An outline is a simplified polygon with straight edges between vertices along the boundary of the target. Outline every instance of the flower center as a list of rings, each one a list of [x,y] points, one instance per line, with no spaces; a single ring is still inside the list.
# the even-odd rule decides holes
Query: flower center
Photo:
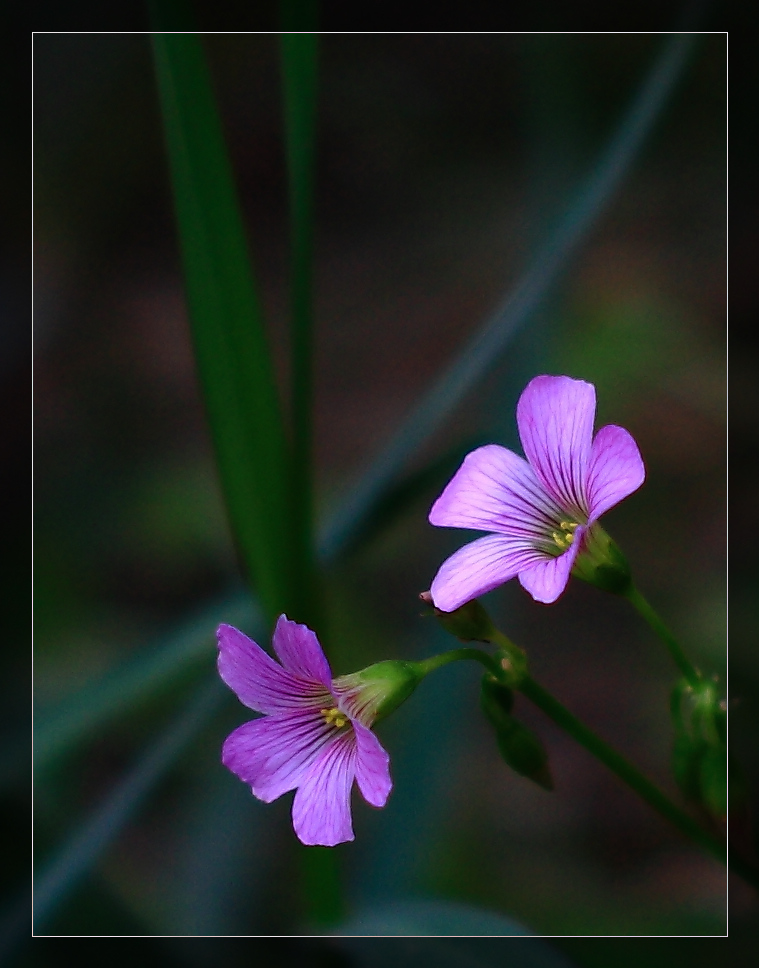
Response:
[[[558,524],[560,530],[551,532],[551,536],[554,542],[561,552],[567,551],[574,539],[574,531],[579,526],[577,522],[567,521],[562,521]]]
[[[339,729],[346,725],[348,721],[348,717],[336,707],[334,707],[327,709],[321,709],[320,712],[324,717],[326,724],[332,726],[332,725]]]

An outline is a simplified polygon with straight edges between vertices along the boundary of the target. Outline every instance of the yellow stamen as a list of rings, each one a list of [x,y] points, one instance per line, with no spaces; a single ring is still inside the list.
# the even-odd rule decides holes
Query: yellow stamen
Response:
[[[338,729],[343,727],[348,721],[348,717],[336,707],[334,707],[327,709],[321,709],[320,712],[325,718],[326,725],[333,725]]]
[[[562,521],[559,523],[560,531],[552,531],[551,536],[556,545],[563,551],[569,548],[574,539],[574,531],[579,526],[578,523],[570,521]]]

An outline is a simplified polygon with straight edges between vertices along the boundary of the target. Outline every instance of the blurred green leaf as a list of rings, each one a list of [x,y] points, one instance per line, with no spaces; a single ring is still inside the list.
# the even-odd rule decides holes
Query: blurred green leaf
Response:
[[[167,729],[160,734],[131,771],[127,772],[97,809],[91,812],[80,826],[63,844],[36,879],[34,897],[35,927],[46,921],[118,834],[127,820],[141,804],[197,731],[220,705],[225,693],[224,686],[215,678],[202,686],[198,693],[175,718]]]
[[[361,935],[400,935],[404,936],[473,935],[530,936],[534,933],[518,922],[501,914],[471,905],[444,900],[406,899],[363,908],[349,920],[341,925],[337,933],[342,936]]]
[[[35,769],[44,769],[55,757],[81,739],[91,735],[104,722],[126,709],[151,691],[171,681],[179,669],[205,656],[215,656],[215,629],[222,620],[241,627],[262,629],[264,622],[260,611],[247,593],[239,593],[208,606],[189,618],[171,634],[163,637],[156,646],[147,648],[128,661],[120,664],[104,677],[71,697],[53,710],[41,712],[35,723],[34,738]]]
[[[289,200],[291,247],[290,309],[291,317],[291,403],[293,450],[292,518],[296,593],[299,597],[297,613],[301,621],[317,626],[318,620],[313,557],[313,456],[312,452],[313,392],[313,277],[314,187],[317,74],[317,35],[313,33],[284,33],[280,35]],[[282,2],[282,19],[286,21],[309,15],[313,4]]]
[[[471,905],[450,901],[423,899],[406,899],[363,909],[339,928],[339,948],[351,954],[359,968],[377,968],[390,962],[398,968],[415,968],[422,964],[433,964],[438,968],[490,968],[570,968],[571,962],[548,943],[537,938],[529,928],[507,916]],[[378,936],[395,936],[394,940],[379,945],[371,938]],[[507,938],[523,938],[504,943],[500,939]],[[433,940],[445,936],[451,941]]]
[[[260,305],[250,265],[248,247],[222,131],[200,38],[192,34],[153,34],[157,78],[163,115],[195,354],[233,534],[249,578],[253,581],[268,619],[288,610],[294,586],[289,455]]]

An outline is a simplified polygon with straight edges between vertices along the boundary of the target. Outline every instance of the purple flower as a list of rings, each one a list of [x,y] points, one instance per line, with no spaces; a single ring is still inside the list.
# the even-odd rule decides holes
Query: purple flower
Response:
[[[350,809],[350,793],[355,778],[365,800],[375,807],[384,807],[392,785],[389,773],[389,756],[370,729],[374,711],[341,694],[315,633],[305,627],[280,616],[273,635],[273,646],[281,665],[238,629],[222,624],[217,631],[219,649],[218,666],[221,678],[236,693],[241,702],[265,716],[243,724],[227,737],[222,750],[222,762],[252,788],[253,795],[267,803],[296,788],[292,811],[294,831],[303,844],[329,846],[354,839]]]
[[[517,406],[517,424],[526,459],[495,443],[481,447],[470,453],[429,512],[431,524],[491,532],[463,547],[442,564],[430,588],[435,606],[447,613],[516,576],[536,601],[551,604],[563,593],[578,555],[584,551],[599,528],[590,529],[602,514],[641,486],[646,473],[638,447],[628,431],[613,425],[604,426],[594,437],[595,389],[591,384],[564,376],[536,376],[523,391]]]

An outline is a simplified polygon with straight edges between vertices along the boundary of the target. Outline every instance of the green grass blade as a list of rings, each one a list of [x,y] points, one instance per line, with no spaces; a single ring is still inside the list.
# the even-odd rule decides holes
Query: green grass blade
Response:
[[[291,409],[293,435],[293,530],[296,589],[299,597],[297,613],[300,621],[318,626],[313,555],[313,471],[312,438],[313,382],[313,263],[315,138],[317,74],[317,35],[312,33],[285,33],[280,36],[291,240]]]
[[[265,624],[260,611],[247,593],[238,593],[213,603],[190,617],[154,646],[147,646],[132,658],[120,664],[94,683],[62,702],[49,712],[43,711],[36,719],[34,730],[34,761],[36,770],[43,770],[61,753],[72,747],[80,740],[96,735],[100,726],[150,693],[170,683],[181,669],[207,656],[210,660],[215,654],[215,630],[222,621],[247,629],[252,628],[263,631]]]
[[[260,306],[251,270],[246,238],[208,70],[199,38],[193,34],[153,34],[153,42],[157,77],[164,122],[194,347],[232,531],[247,574],[256,588],[268,619],[289,608],[293,592],[289,456]]]
[[[697,38],[695,34],[673,34],[669,38],[619,126],[562,218],[540,248],[520,281],[482,325],[450,366],[434,383],[360,479],[339,502],[340,512],[333,517],[320,536],[318,547],[320,559],[338,556],[403,468],[484,376],[548,294],[608,207],[625,175],[629,172],[654,124],[659,119]]]
[[[313,373],[313,270],[314,192],[317,64],[317,37],[315,33],[300,32],[280,34],[291,240],[291,408],[293,434],[292,513],[297,616],[313,628],[322,628],[313,550],[313,470],[312,447]],[[343,914],[337,854],[328,850],[310,847],[302,849],[300,865],[309,918],[316,925],[324,926],[336,923]],[[281,5],[282,20],[294,29],[304,15],[313,14],[315,5],[285,0]]]

